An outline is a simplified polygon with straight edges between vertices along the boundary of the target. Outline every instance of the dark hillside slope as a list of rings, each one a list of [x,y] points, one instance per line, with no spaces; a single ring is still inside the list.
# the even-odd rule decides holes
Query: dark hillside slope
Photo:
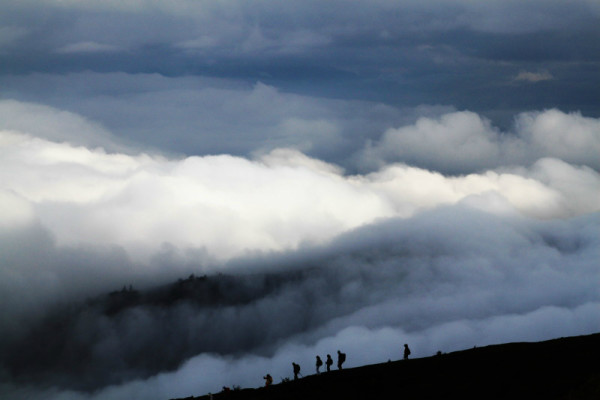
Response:
[[[378,364],[309,376],[296,381],[274,385],[268,388],[246,389],[213,395],[214,399],[237,399],[241,400],[260,399],[312,399],[384,399],[391,398],[414,399],[446,399],[450,398],[473,399],[600,399],[600,334],[571,337],[535,343],[514,343],[482,347],[424,358]]]

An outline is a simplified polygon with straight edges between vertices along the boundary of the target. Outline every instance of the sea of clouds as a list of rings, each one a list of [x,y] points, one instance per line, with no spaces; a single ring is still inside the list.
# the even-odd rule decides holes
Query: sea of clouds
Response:
[[[305,374],[312,373],[314,357],[343,349],[348,355],[348,367],[400,358],[402,343],[410,343],[414,357],[501,342],[535,340],[596,332],[600,328],[597,261],[600,255],[600,120],[555,109],[518,114],[510,131],[503,131],[475,112],[441,110],[380,131],[380,135],[366,138],[344,162],[356,164],[352,172],[329,159],[320,159],[298,147],[259,146],[249,154],[184,155],[141,150],[87,117],[46,105],[4,99],[0,103],[0,282],[3,366],[1,391],[11,398],[109,399],[138,398],[159,399],[218,391],[223,386],[260,387],[264,373],[283,378],[291,375],[291,361],[300,362]],[[247,304],[206,311],[185,304],[161,311],[141,306],[112,321],[96,311],[74,317],[61,358],[79,349],[91,354],[90,359],[72,361],[86,370],[91,389],[81,391],[69,373],[28,375],[28,368],[15,369],[10,348],[29,345],[22,341],[50,310],[133,283],[143,289],[193,274],[229,273],[251,281],[262,273],[289,273],[301,275],[266,296],[256,296]],[[242,96],[265,90],[290,102],[286,95],[264,86],[239,89]],[[176,353],[175,367],[160,371],[161,357]],[[329,132],[336,121],[323,118],[313,128]],[[298,140],[313,149],[328,145],[309,139],[314,132]],[[135,347],[137,360],[125,357]]]

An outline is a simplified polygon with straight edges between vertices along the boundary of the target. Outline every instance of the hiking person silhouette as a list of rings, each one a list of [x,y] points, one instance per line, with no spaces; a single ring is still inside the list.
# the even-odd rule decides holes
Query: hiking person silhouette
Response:
[[[411,353],[411,352],[407,344],[404,344],[404,355],[403,353],[404,360],[408,360],[409,356]]]
[[[330,372],[331,365],[333,364],[333,361],[330,354],[327,354],[326,364],[327,372]]]
[[[273,379],[270,374],[268,374],[262,378],[265,379],[265,387],[267,387],[271,385],[273,381]]]
[[[322,360],[321,360],[320,356],[317,355],[316,358],[316,373],[319,374],[320,374],[320,368],[323,364]]]
[[[294,380],[296,380],[298,379],[298,375],[300,372],[300,366],[294,362],[292,362],[294,375]]]
[[[344,363],[346,358],[346,354],[341,352],[340,353],[340,350],[337,351],[338,355],[338,360],[337,365],[339,370],[343,369],[342,368],[343,363]]]

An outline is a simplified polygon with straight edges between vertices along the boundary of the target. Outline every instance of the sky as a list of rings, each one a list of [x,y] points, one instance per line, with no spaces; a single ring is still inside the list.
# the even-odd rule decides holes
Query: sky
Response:
[[[401,358],[404,342],[416,357],[511,341],[535,341],[600,331],[600,3],[594,0],[489,0],[399,0],[263,1],[255,0],[3,0],[0,9],[0,397],[10,399],[100,400],[137,398],[166,399],[219,391],[222,386],[259,387],[268,372],[278,381],[292,375],[291,361],[299,362],[305,375],[314,373],[314,357],[345,351],[347,368]],[[246,301],[203,307],[187,302],[166,307],[142,304],[108,316],[92,300],[129,284],[145,293],[190,275],[205,276]]]

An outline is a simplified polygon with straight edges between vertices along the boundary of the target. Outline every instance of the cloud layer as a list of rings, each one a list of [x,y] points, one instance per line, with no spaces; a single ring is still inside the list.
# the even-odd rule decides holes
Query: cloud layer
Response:
[[[424,106],[399,108],[379,103],[351,100],[334,100],[284,92],[273,86],[258,82],[249,84],[229,79],[214,79],[203,77],[166,77],[155,74],[104,74],[86,72],[62,76],[39,74],[22,77],[0,77],[0,82],[10,100],[1,102],[2,127],[30,133],[53,140],[64,140],[86,145],[101,146],[107,150],[117,150],[114,143],[106,143],[110,132],[133,147],[146,151],[189,155],[230,154],[248,157],[258,151],[269,151],[275,148],[291,147],[312,156],[352,168],[354,163],[349,159],[364,145],[365,140],[378,138],[383,130],[391,126],[413,122],[417,117],[433,116],[454,110],[447,106]],[[76,137],[64,137],[65,133],[80,128],[81,134]],[[86,118],[89,122],[87,128],[81,125]],[[47,124],[35,123],[43,118]],[[34,119],[30,117],[33,112],[39,116]]]
[[[106,73],[156,73],[170,77],[206,76],[237,79],[252,84],[261,81],[289,92],[314,94],[334,98],[376,101],[411,107],[423,104],[451,104],[458,108],[477,111],[504,122],[515,110],[557,108],[567,111],[579,110],[597,118],[599,45],[597,41],[600,12],[596,3],[590,0],[564,2],[540,0],[524,2],[495,0],[480,4],[463,0],[443,1],[356,1],[349,8],[345,1],[331,1],[326,8],[313,0],[284,5],[271,1],[136,1],[110,2],[43,1],[39,2],[7,0],[2,5],[0,53],[0,75],[7,77],[38,73],[64,74],[85,72]]]
[[[296,150],[276,149],[252,159],[223,155],[171,159],[151,154],[108,153],[102,149],[48,140],[16,131],[2,131],[2,175],[4,199],[12,207],[4,207],[7,224],[28,226],[35,222],[43,225],[62,246],[84,243],[121,246],[137,258],[168,242],[178,247],[202,248],[217,259],[227,259],[254,251],[279,251],[296,248],[303,243],[320,243],[348,230],[388,217],[410,217],[423,210],[467,201],[485,208],[494,207],[479,198],[495,198],[498,207],[517,210],[525,215],[541,218],[570,217],[598,211],[597,194],[600,187],[596,154],[600,151],[600,121],[551,110],[543,113],[519,115],[517,126],[521,137],[506,138],[475,113],[467,112],[445,114],[438,120],[422,118],[413,125],[385,132],[379,144],[363,151],[370,160],[392,158],[445,171],[460,170],[483,171],[459,176],[446,176],[438,172],[402,164],[388,164],[373,173],[346,176],[339,167],[307,156]],[[44,120],[44,131],[48,137],[65,128],[77,131],[76,141],[84,144],[104,132],[76,116],[37,106],[20,107]],[[18,109],[13,101],[1,108]],[[527,160],[535,160],[531,165],[520,166]],[[27,114],[17,116],[27,122]]]
[[[11,101],[1,103],[7,128],[1,132],[2,276],[3,374],[8,382],[18,378],[23,384],[8,383],[1,389],[11,397],[120,398],[145,395],[158,398],[219,390],[221,385],[260,386],[260,380],[250,372],[264,369],[285,377],[292,358],[308,368],[315,354],[334,353],[340,346],[349,352],[349,367],[393,358],[403,342],[411,341],[416,356],[502,341],[543,339],[559,335],[590,333],[597,329],[597,276],[600,176],[590,150],[598,145],[597,120],[554,110],[519,115],[515,127],[522,134],[506,140],[487,120],[472,112],[457,112],[419,119],[415,123],[384,132],[379,143],[363,149],[363,154],[382,163],[379,169],[363,174],[346,174],[342,168],[291,149],[279,148],[247,158],[229,155],[168,157],[134,150],[106,152],[98,143],[128,149],[103,128],[79,116],[43,106]],[[129,281],[144,289],[192,273],[230,272],[242,283],[230,283],[233,293],[247,293],[245,304],[224,304],[207,310],[188,302],[161,309],[149,304],[130,308],[111,317],[94,305],[63,309],[60,304],[118,288]],[[422,166],[462,143],[463,160],[449,154],[437,169],[479,171],[457,176],[376,157],[374,152],[409,147],[411,133],[429,144],[429,153],[407,152]],[[63,344],[44,346],[41,352],[31,345],[39,334]],[[265,273],[281,275],[277,291],[265,290]],[[65,322],[60,329],[47,330],[43,322],[57,314]],[[519,157],[502,158],[506,145],[521,142]],[[434,147],[439,138],[450,140],[444,146]],[[404,146],[384,142],[404,139]],[[363,342],[377,343],[365,352]],[[84,368],[82,357],[93,362]]]

